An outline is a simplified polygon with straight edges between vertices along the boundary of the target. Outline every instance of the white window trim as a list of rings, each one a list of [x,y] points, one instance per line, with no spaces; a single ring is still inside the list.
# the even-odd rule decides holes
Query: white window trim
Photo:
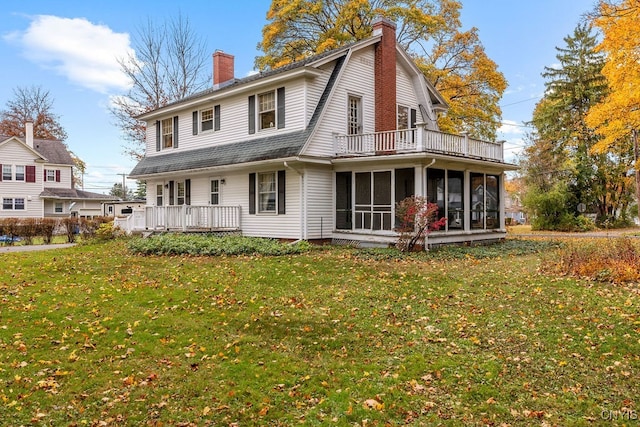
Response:
[[[264,92],[257,94],[256,99],[256,108],[257,130],[260,131],[268,131],[277,129],[277,98],[276,89]],[[273,99],[272,104],[273,104],[273,108],[262,111],[262,107],[261,98],[266,95],[271,95]],[[273,112],[273,121],[270,122],[270,126],[266,127],[262,127],[262,115]]]
[[[203,133],[209,133],[214,131],[214,125],[215,127],[214,119],[215,121],[214,112],[214,108],[212,105],[211,107],[205,108],[199,111],[199,124],[200,132]],[[204,118],[204,113],[206,112],[210,112],[210,119],[206,120]],[[204,125],[206,122],[210,122],[210,129],[204,129]]]
[[[259,214],[276,215],[278,211],[278,175],[277,171],[269,171],[265,172],[257,173],[256,181],[256,187],[257,207],[256,212]],[[261,177],[268,175],[273,176],[273,181],[274,187],[273,191],[261,191]],[[270,194],[272,193],[274,194],[274,198],[273,209],[263,209],[261,194]]]
[[[14,175],[15,181],[21,182],[25,182],[26,180],[26,166],[22,165],[15,165],[14,169],[15,171]],[[21,175],[22,173],[22,179],[18,179],[18,168],[21,168],[22,170]]]
[[[161,120],[161,148],[166,149],[173,148],[174,144],[173,137],[174,132],[173,131],[173,117],[165,119]],[[167,145],[167,140],[170,139],[172,144]],[[169,129],[169,131],[166,130]]]
[[[11,181],[14,179],[13,170],[13,166],[10,164],[3,164],[2,166],[2,170],[0,173],[2,173],[2,181]],[[5,169],[8,170],[8,179],[5,173]]]
[[[56,182],[56,170],[54,169],[47,169],[45,170],[46,176],[46,182]]]
[[[363,117],[364,117],[363,113],[364,105],[363,96],[358,94],[348,93],[347,96],[347,124],[346,135],[359,135],[363,134]],[[351,99],[358,101],[357,108],[358,106],[356,121],[357,128],[355,133],[351,133],[352,128],[351,113]]]
[[[222,179],[220,178],[215,177],[210,179],[209,190],[209,204],[212,206],[219,206],[221,205],[222,195]],[[212,191],[211,186],[214,181],[217,181],[217,193]],[[217,204],[213,204],[212,202],[212,198],[213,194],[217,194],[218,198],[218,202]]]

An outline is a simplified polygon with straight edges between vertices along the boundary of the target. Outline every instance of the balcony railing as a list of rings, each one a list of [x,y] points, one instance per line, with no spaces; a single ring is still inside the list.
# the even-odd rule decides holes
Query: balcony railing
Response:
[[[115,222],[119,227],[128,232],[148,230],[153,231],[231,231],[240,230],[240,206],[180,205],[178,206],[148,206],[142,209],[134,209],[133,215]]]
[[[468,137],[468,135],[455,135],[426,129],[422,126],[415,129],[401,130],[354,135],[334,135],[334,148],[337,156],[368,156],[395,153],[422,152],[429,152],[441,154],[474,158],[502,162],[504,158],[503,153],[503,143],[480,140]]]

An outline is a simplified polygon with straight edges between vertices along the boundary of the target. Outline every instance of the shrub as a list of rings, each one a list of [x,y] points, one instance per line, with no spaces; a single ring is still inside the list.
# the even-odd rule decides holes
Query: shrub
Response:
[[[395,246],[402,251],[413,251],[419,240],[424,239],[430,231],[438,230],[446,225],[446,218],[437,219],[438,209],[437,204],[428,202],[427,199],[421,196],[412,196],[404,199],[396,205],[396,216],[399,221],[399,225],[395,230],[401,234]]]
[[[307,241],[300,241],[293,244],[280,242],[273,239],[232,236],[219,237],[203,234],[164,234],[145,238],[137,238],[130,241],[128,247],[133,252],[148,255],[265,255],[272,256],[301,253],[309,250],[311,246]]]
[[[543,261],[543,269],[555,273],[594,280],[618,283],[640,281],[640,242],[634,241],[628,238],[619,238],[617,239],[598,239],[574,241],[563,246],[562,250],[554,252]]]
[[[40,220],[39,227],[39,233],[42,237],[45,244],[51,244],[52,240],[55,229],[59,226],[59,219],[49,218],[44,218]]]
[[[76,241],[76,236],[79,232],[79,223],[78,218],[74,217],[66,217],[61,220],[61,224],[64,226],[67,239],[68,243],[72,243]]]
[[[102,222],[97,228],[93,234],[92,238],[93,237],[99,240],[104,241],[114,239],[125,234],[119,227],[114,226],[113,220],[109,222]]]

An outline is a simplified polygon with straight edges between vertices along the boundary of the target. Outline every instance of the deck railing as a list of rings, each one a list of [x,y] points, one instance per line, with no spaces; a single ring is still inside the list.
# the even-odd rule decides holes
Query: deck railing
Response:
[[[430,152],[449,155],[460,156],[503,162],[503,142],[485,141],[471,138],[466,135],[456,135],[430,130],[423,127],[409,130],[398,130],[355,135],[334,135],[334,144],[336,156],[367,156],[394,153],[421,152]]]
[[[148,230],[151,231],[231,231],[240,230],[240,206],[182,205],[178,206],[147,206],[141,209],[134,209],[133,213],[127,217],[118,220],[115,224],[127,232]]]

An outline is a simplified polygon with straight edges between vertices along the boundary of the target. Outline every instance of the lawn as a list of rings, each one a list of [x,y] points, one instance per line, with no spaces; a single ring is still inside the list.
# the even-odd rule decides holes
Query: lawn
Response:
[[[455,248],[405,256],[392,251],[357,250],[346,248],[317,249],[303,254],[280,256],[143,256],[130,253],[124,240],[51,251],[1,254],[0,305],[0,424],[94,426],[143,425],[157,426],[256,425],[539,425],[584,426],[640,423],[640,297],[638,285],[614,285],[539,274],[541,251],[547,256],[556,249],[549,243],[522,240],[486,248]]]

